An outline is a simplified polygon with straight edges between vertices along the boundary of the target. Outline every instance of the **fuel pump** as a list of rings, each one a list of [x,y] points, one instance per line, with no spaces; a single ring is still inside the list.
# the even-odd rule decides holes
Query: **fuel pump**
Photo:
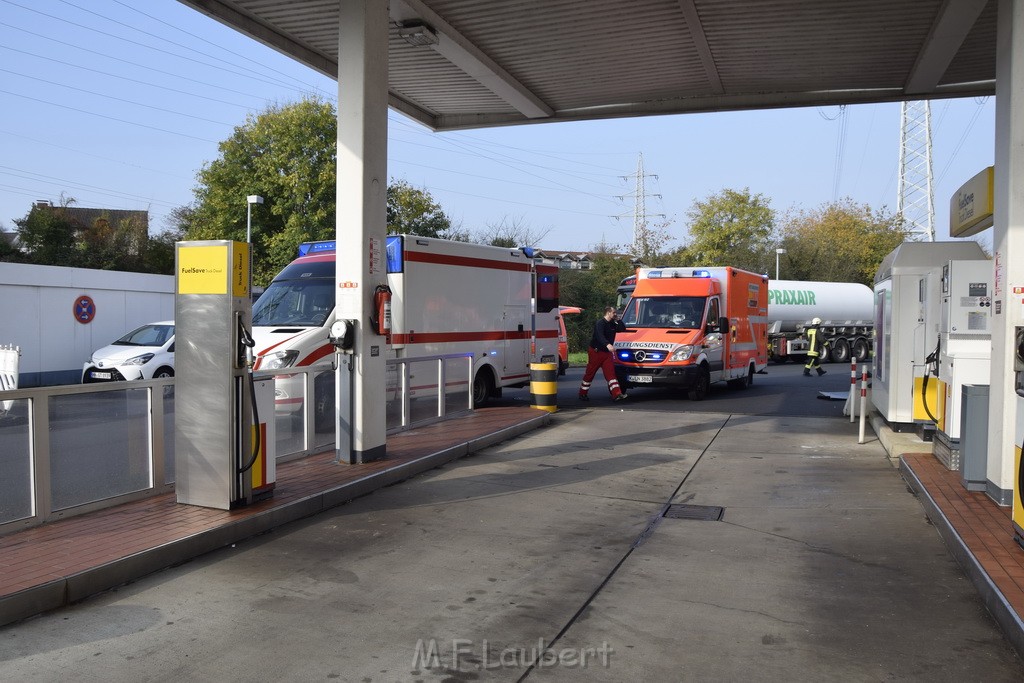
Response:
[[[272,494],[275,479],[273,379],[255,381],[252,375],[251,299],[249,295],[248,244],[228,241],[179,242],[176,246],[176,286],[175,309],[176,336],[175,427],[175,485],[178,502],[222,509],[237,507]]]
[[[1018,397],[1017,401],[1014,455],[1015,490],[1013,495],[1012,518],[1014,537],[1018,544],[1024,546],[1024,468],[1022,468],[1022,449],[1024,449],[1024,326],[1015,326],[1014,331],[1014,383],[1015,391]]]

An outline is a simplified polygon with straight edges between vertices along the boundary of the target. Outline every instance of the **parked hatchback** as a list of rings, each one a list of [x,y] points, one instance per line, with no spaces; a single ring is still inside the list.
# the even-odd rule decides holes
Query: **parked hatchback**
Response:
[[[164,321],[145,325],[130,332],[111,344],[94,352],[91,357],[84,365],[82,379],[83,383],[118,381],[174,377],[174,321]]]

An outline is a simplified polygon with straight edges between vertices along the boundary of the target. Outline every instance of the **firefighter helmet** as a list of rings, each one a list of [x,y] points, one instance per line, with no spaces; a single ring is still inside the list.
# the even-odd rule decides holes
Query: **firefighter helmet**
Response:
[[[816,317],[812,319],[811,323],[813,326],[817,326],[821,324],[822,320],[818,317]]]

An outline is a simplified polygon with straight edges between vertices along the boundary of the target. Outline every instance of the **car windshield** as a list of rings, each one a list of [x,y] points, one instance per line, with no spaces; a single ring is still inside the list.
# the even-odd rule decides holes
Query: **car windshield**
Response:
[[[127,334],[113,343],[115,345],[140,346],[161,346],[173,336],[174,332],[174,325],[161,325],[151,324],[139,328]]]
[[[335,306],[333,280],[316,279],[301,281],[294,280],[274,281],[259,298],[253,307],[252,322],[253,326],[277,326],[281,325],[302,326],[322,326]]]
[[[704,297],[679,297],[663,296],[661,297],[634,297],[628,301],[622,316],[623,323],[628,327],[641,328],[673,328],[696,329],[701,326],[706,301]]]

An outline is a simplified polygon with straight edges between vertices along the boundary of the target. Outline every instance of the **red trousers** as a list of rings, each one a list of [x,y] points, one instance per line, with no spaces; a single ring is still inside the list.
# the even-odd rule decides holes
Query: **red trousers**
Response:
[[[616,397],[622,393],[615,372],[612,352],[588,348],[588,363],[585,370],[580,390],[580,396],[586,396],[589,391],[592,382],[598,370],[601,369],[607,382],[612,398]]]

